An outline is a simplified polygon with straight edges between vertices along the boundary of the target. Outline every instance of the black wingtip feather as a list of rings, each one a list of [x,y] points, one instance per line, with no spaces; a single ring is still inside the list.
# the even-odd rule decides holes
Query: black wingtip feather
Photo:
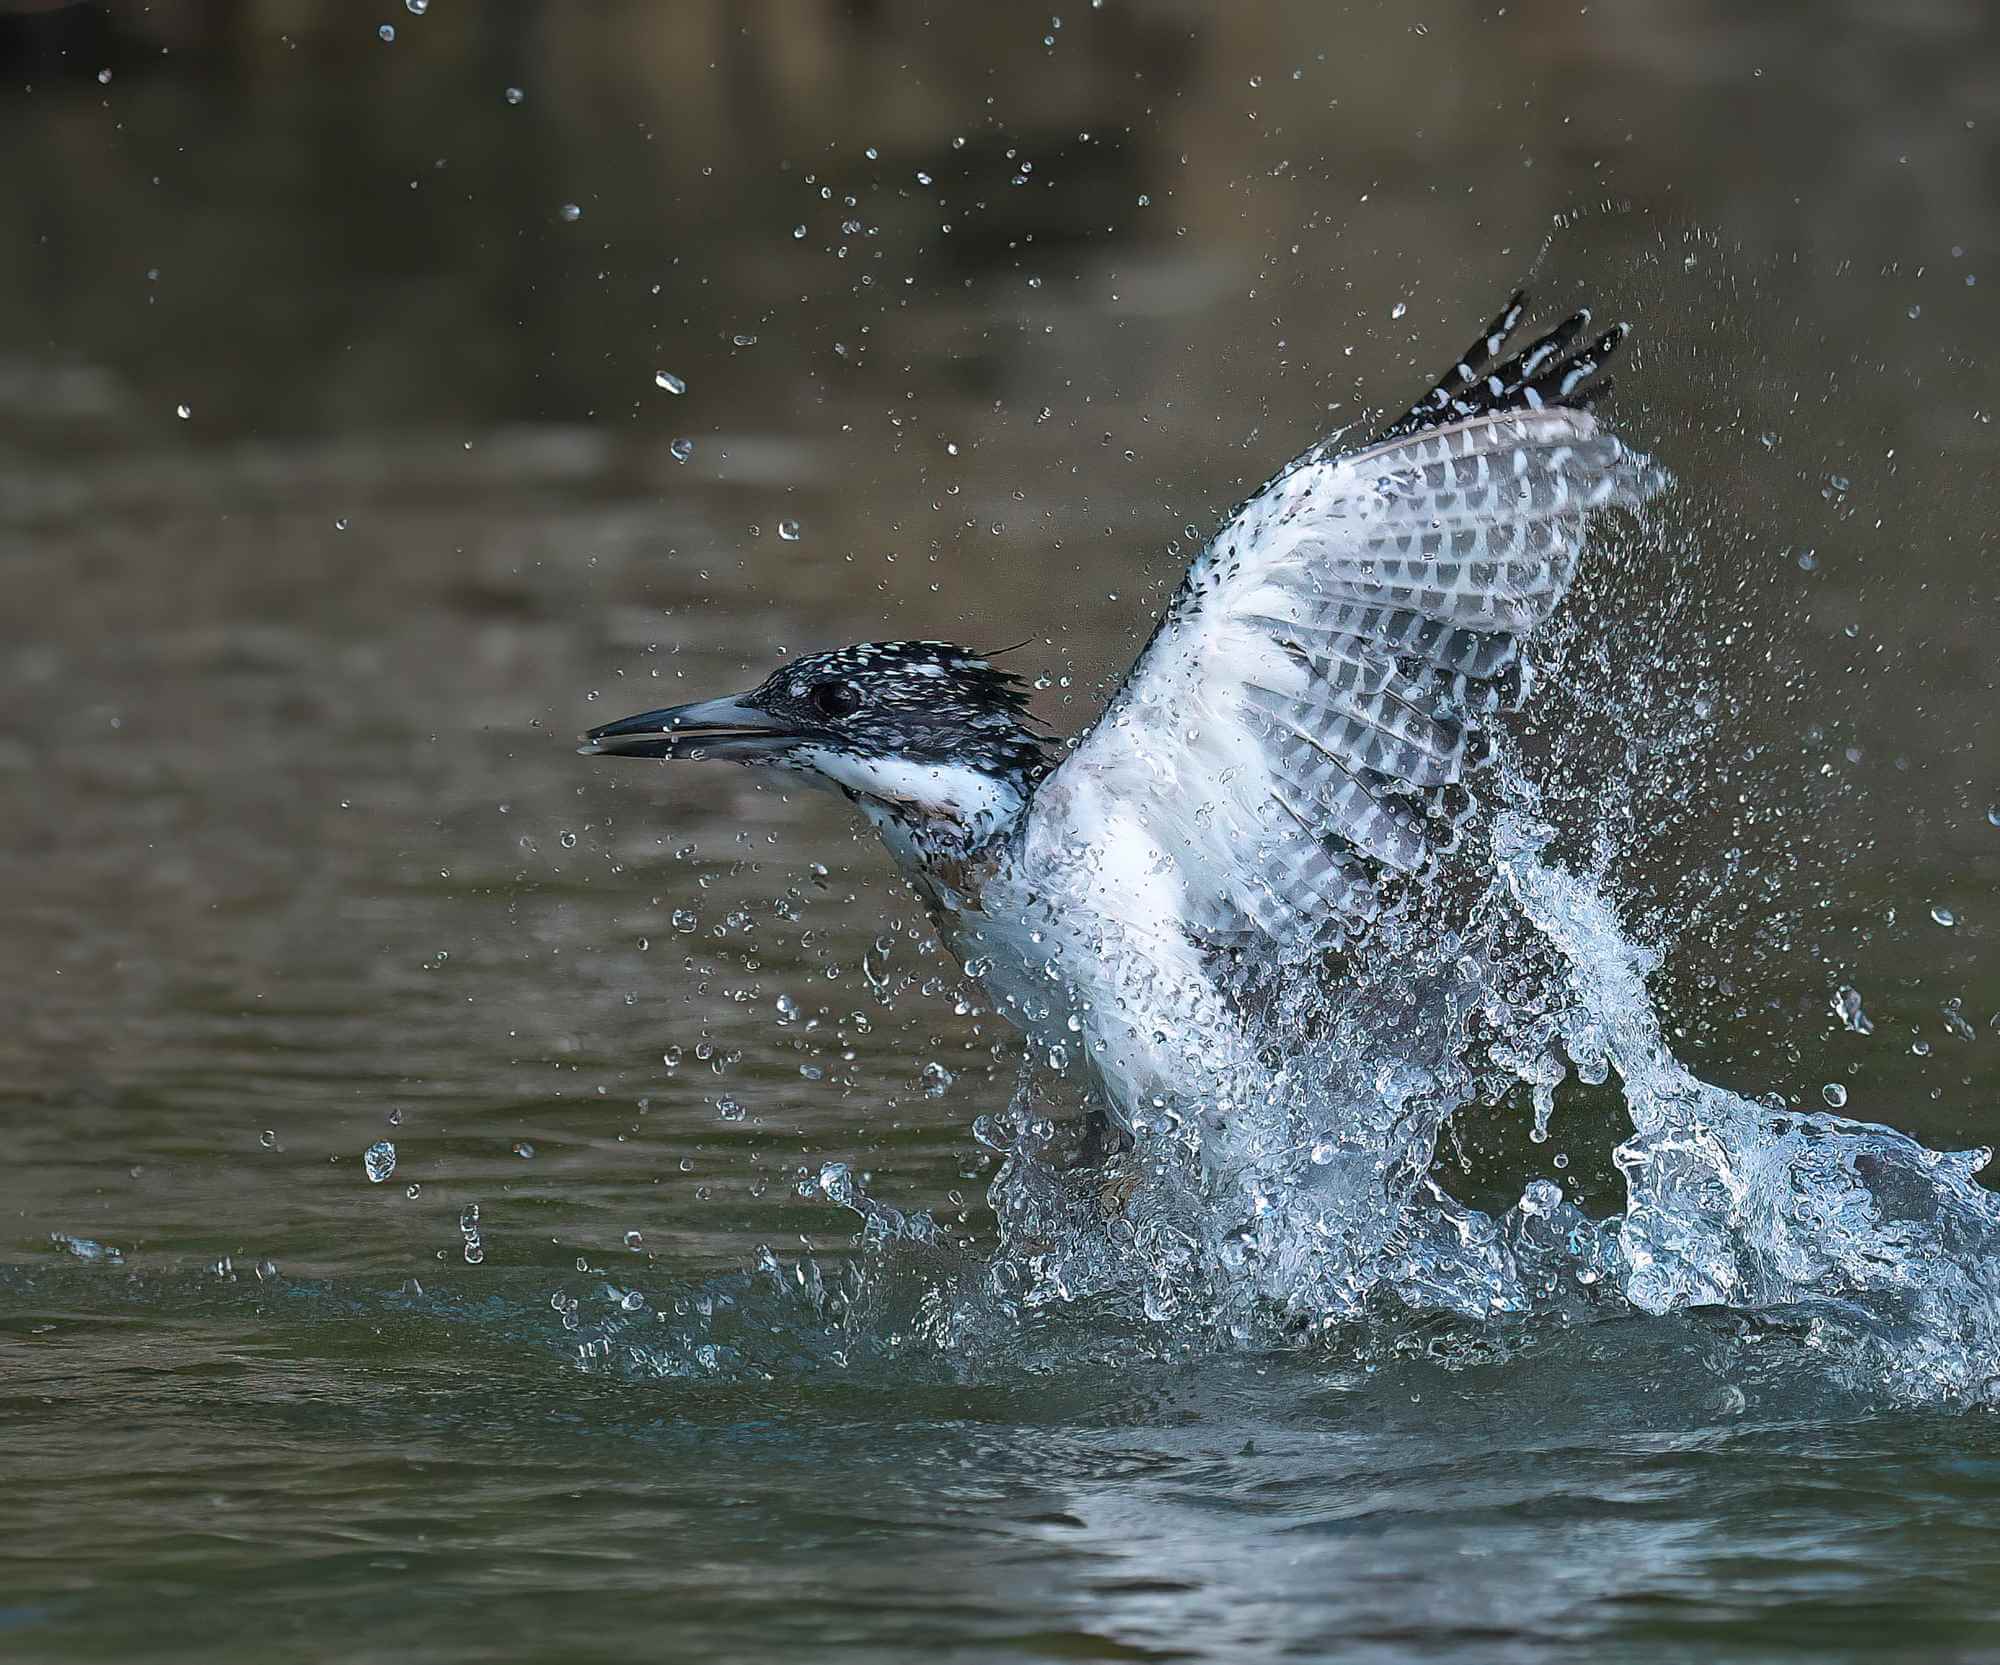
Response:
[[[1629,333],[1630,326],[1622,322],[1578,348],[1574,345],[1589,327],[1593,318],[1588,308],[1577,311],[1497,367],[1488,369],[1516,328],[1527,307],[1527,292],[1518,289],[1478,341],[1407,413],[1382,431],[1379,440],[1398,438],[1473,417],[1522,408],[1589,408],[1607,395],[1612,381],[1597,374]]]

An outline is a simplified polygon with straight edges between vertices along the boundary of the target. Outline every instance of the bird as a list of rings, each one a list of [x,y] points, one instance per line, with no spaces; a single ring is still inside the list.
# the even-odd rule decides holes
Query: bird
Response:
[[[1437,870],[1475,802],[1466,783],[1492,755],[1494,721],[1523,702],[1531,682],[1523,645],[1561,604],[1598,516],[1639,507],[1663,487],[1666,471],[1613,434],[1596,412],[1612,385],[1603,368],[1629,333],[1623,324],[1596,334],[1584,309],[1507,355],[1529,304],[1517,291],[1471,347],[1406,412],[1357,445],[1338,432],[1309,447],[1236,507],[1195,557],[1134,664],[1092,727],[1060,743],[1031,718],[1027,683],[984,652],[943,640],[869,642],[793,657],[751,691],[648,711],[588,730],[579,750],[618,758],[732,762],[841,792],[873,827],[965,972],[1051,1065],[1082,1067],[1099,1115],[1121,1146],[1172,1150],[1212,1178],[1245,1159],[1238,1127],[1271,1089],[1270,1036],[1258,1019],[1274,989],[1365,940],[1392,892]]]

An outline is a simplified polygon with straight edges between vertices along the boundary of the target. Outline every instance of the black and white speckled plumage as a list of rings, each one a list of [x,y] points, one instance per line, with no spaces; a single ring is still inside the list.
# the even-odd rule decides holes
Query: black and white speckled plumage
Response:
[[[901,757],[917,763],[953,764],[1017,778],[1026,789],[1048,768],[1050,741],[1028,726],[1028,690],[1020,677],[996,667],[980,653],[948,642],[917,640],[862,643],[799,657],[776,670],[743,703],[795,722],[802,732],[821,730],[849,750],[868,755]],[[831,719],[821,707],[829,689],[851,688],[861,695],[852,711]]]
[[[1576,348],[1590,315],[1580,312],[1496,369],[1486,369],[1525,309],[1518,294],[1455,368],[1372,444],[1342,453],[1332,441],[1310,448],[1238,508],[1197,559],[1121,690],[1060,773],[1113,775],[1170,862],[1189,874],[1187,926],[1211,940],[1278,957],[1361,929],[1376,910],[1379,874],[1421,870],[1449,838],[1454,817],[1433,815],[1488,753],[1480,720],[1519,701],[1524,685],[1518,642],[1549,616],[1569,586],[1592,512],[1638,503],[1658,489],[1663,473],[1603,430],[1587,408],[1607,385],[1591,378],[1624,337],[1622,326]]]

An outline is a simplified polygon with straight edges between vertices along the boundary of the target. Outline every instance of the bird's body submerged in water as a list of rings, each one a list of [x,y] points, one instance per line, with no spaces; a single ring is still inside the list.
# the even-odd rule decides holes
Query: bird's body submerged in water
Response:
[[[794,772],[844,792],[876,828],[967,971],[1047,1054],[1087,1061],[1114,1121],[1144,1145],[1169,1132],[1211,1168],[1226,1160],[1231,1113],[1269,1080],[1251,1013],[1273,983],[1368,928],[1386,878],[1423,872],[1449,841],[1466,797],[1460,781],[1485,758],[1482,719],[1519,702],[1526,676],[1518,644],[1553,612],[1572,578],[1593,511],[1643,502],[1662,477],[1590,413],[1609,381],[1597,375],[1624,330],[1589,338],[1580,313],[1505,363],[1496,363],[1524,307],[1520,295],[1425,399],[1366,446],[1341,453],[1330,440],[1306,452],[1243,504],[1199,556],[1124,683],[1090,732],[1060,751],[1030,727],[1021,683],[973,651],[940,641],[868,644],[797,658],[749,694],[645,713],[590,732],[586,751],[653,758],[720,759]]]

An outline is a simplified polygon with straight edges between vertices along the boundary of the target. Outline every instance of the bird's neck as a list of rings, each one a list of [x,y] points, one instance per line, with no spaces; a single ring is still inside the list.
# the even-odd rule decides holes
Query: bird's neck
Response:
[[[996,773],[965,767],[911,769],[908,780],[871,782],[872,791],[850,793],[901,867],[941,908],[960,909],[977,904],[978,875],[1008,846],[1026,814],[1034,783],[1024,771]]]

